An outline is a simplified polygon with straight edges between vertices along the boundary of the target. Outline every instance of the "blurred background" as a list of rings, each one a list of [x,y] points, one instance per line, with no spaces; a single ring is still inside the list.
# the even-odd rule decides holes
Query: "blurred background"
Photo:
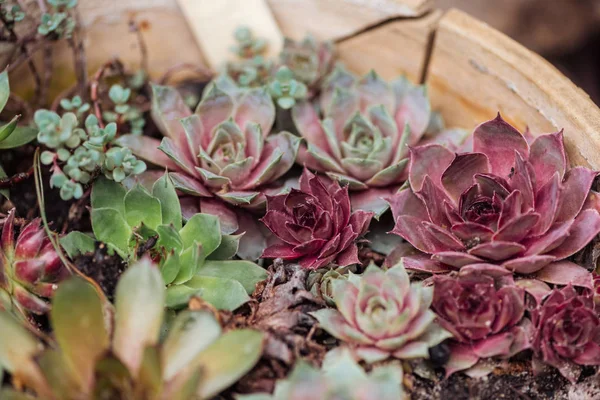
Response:
[[[576,84],[584,89],[596,103],[600,105],[600,0],[434,0],[438,8],[445,9],[454,7],[465,11],[510,36],[525,46],[541,55],[556,66]]]

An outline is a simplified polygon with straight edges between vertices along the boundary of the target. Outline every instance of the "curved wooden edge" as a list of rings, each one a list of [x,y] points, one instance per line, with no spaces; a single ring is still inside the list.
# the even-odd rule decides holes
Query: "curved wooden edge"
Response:
[[[545,60],[494,29],[458,10],[451,10],[440,19],[435,35],[435,39],[426,75],[426,82],[429,86],[433,106],[441,111],[448,125],[471,129],[478,123],[494,117],[499,110],[507,120],[523,130],[528,126],[533,133],[551,132],[564,129],[566,147],[572,163],[600,169],[600,111],[585,93]]]

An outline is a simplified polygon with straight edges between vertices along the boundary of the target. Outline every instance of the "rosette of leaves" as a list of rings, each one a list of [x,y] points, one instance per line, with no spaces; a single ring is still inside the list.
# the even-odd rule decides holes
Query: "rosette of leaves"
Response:
[[[9,212],[4,222],[0,243],[0,309],[12,311],[24,316],[31,313],[40,315],[46,313],[50,307],[46,299],[51,298],[59,282],[70,274],[64,266],[40,223],[40,219],[35,219],[23,227],[15,241],[14,226],[15,210]]]
[[[20,116],[18,115],[12,118],[9,122],[3,125],[0,125],[0,150],[15,148],[26,144],[35,139],[37,132],[35,129],[28,127],[23,127],[17,126]],[[10,96],[10,87],[7,69],[0,73],[0,113],[5,108]],[[7,177],[2,167],[0,165],[0,178]],[[9,193],[8,190],[1,190],[0,193],[6,197],[7,197]]]
[[[90,110],[91,107],[89,103],[84,103],[80,96],[78,94],[71,99],[64,98],[60,102],[60,107],[66,111],[74,112],[78,118],[81,117]]]
[[[525,289],[515,286],[511,279],[507,282],[477,273],[469,273],[454,277],[448,276],[434,276],[434,297],[431,309],[438,315],[438,323],[453,334],[453,338],[450,342],[450,357],[445,366],[447,376],[462,370],[482,372],[480,360],[493,357],[507,359],[531,347],[532,325],[529,319],[525,317]]]
[[[165,289],[158,269],[146,258],[131,266],[122,276],[116,290],[114,323],[108,325],[103,311],[104,305],[95,289],[89,283],[78,277],[69,279],[60,285],[54,296],[50,318],[55,338],[46,345],[22,326],[7,312],[0,313],[0,363],[20,388],[27,388],[28,395],[6,386],[0,390],[0,398],[7,399],[73,400],[80,399],[207,399],[212,398],[247,373],[260,358],[263,346],[263,334],[250,329],[232,330],[224,333],[214,315],[206,311],[183,311],[168,325],[167,334],[160,337],[164,314]]]
[[[330,73],[333,66],[334,56],[334,45],[331,41],[319,42],[310,34],[300,41],[295,41],[285,37],[283,48],[279,55],[279,63],[288,67],[292,71],[294,78],[305,84],[309,89],[312,94],[318,91],[319,87],[326,75]]]
[[[320,108],[323,115],[322,121],[313,104],[306,101],[297,103],[292,110],[293,121],[300,134],[306,141],[306,146],[301,147],[297,161],[312,170],[325,173],[331,178],[348,185],[351,192],[353,208],[374,212],[377,219],[390,207],[382,198],[396,192],[406,178],[406,167],[408,163],[408,145],[415,145],[423,136],[431,116],[431,107],[425,87],[412,85],[407,79],[401,78],[389,83],[383,80],[373,70],[360,79],[338,65],[323,83],[320,99]]]
[[[271,76],[273,68],[273,62],[264,58],[267,42],[262,38],[257,38],[248,27],[242,26],[237,28],[234,32],[235,45],[230,49],[238,56],[239,60],[227,63],[224,72],[238,84],[243,87],[258,87],[267,84]]]
[[[347,279],[349,272],[356,272],[356,264],[347,266],[334,268],[323,268],[310,272],[307,281],[307,287],[312,294],[323,299],[328,306],[332,307],[336,306],[332,296],[332,288],[334,280],[343,279]]]
[[[436,273],[454,270],[477,270],[497,274],[535,274],[535,278],[554,284],[573,283],[591,288],[592,276],[586,269],[566,259],[585,247],[600,231],[600,206],[598,194],[590,189],[598,172],[582,167],[570,168],[566,155],[562,131],[528,138],[498,116],[494,119],[481,124],[473,131],[472,152],[457,153],[435,143],[411,148],[408,179],[410,187],[397,193],[390,201],[396,225],[393,232],[411,243],[421,254],[405,257],[405,265],[411,269]]]
[[[259,227],[242,209],[254,212],[263,211],[266,205],[266,196],[288,191],[283,176],[293,165],[299,146],[300,139],[288,132],[270,134],[275,117],[275,106],[265,88],[244,89],[237,87],[228,77],[221,77],[208,86],[195,113],[191,112],[176,89],[163,86],[153,86],[153,117],[165,136],[162,141],[145,136],[125,135],[117,140],[120,144],[131,149],[137,156],[171,171],[170,175],[177,189],[181,193],[189,215],[199,211],[219,216],[224,233],[242,232],[252,230],[258,233]],[[254,260],[259,257],[265,245],[261,235],[245,236],[242,241],[243,246]]]
[[[532,311],[532,321],[535,328],[532,341],[534,355],[532,364],[534,372],[541,372],[546,364],[558,369],[560,373],[572,383],[577,382],[584,366],[600,366],[600,318],[591,293],[587,292],[581,294],[570,284],[560,289],[555,289],[545,297],[541,305]]]
[[[10,27],[14,27],[14,23],[21,21],[25,18],[25,14],[22,10],[20,6],[16,4],[4,4],[7,2],[4,0],[0,0],[0,13],[2,16],[2,20]]]
[[[287,66],[283,66],[278,69],[268,86],[269,92],[271,96],[276,102],[279,107],[286,110],[292,108],[298,100],[305,100],[309,94],[305,84],[295,79],[292,71]]]
[[[39,128],[38,141],[54,151],[46,150],[41,154],[41,162],[46,165],[50,165],[53,172],[50,182],[50,187],[60,188],[60,195],[63,200],[78,199],[83,195],[83,185],[88,184],[97,172],[102,172],[108,178],[120,183],[130,175],[137,175],[147,170],[144,162],[137,159],[128,148],[113,147],[113,142],[117,133],[117,127],[115,123],[110,123],[103,128],[100,127],[97,118],[93,115],[88,115],[85,121],[85,129],[79,127],[78,113],[83,106],[78,100],[73,98],[67,106],[72,108],[76,112],[68,112],[61,116],[54,112],[44,109],[36,111],[33,119]]]
[[[285,379],[277,381],[273,394],[264,393],[238,396],[237,400],[300,400],[304,399],[327,400],[373,400],[403,400],[407,398],[403,388],[403,371],[401,365],[397,363],[389,363],[385,365],[375,367],[368,373],[357,363],[348,349],[340,348],[331,351],[326,355],[320,370],[313,367],[305,361],[301,360],[297,362],[289,376]]]
[[[42,14],[40,24],[38,27],[38,32],[40,35],[52,37],[53,39],[66,38],[71,38],[71,37],[76,25],[75,19],[69,11],[77,5],[78,0],[47,0],[53,10],[49,12]]]
[[[125,259],[135,259],[140,246],[144,246],[150,239],[157,242],[149,249],[153,259],[157,260],[167,289],[167,306],[173,308],[184,307],[192,296],[198,296],[220,309],[232,310],[247,302],[257,283],[267,278],[266,270],[251,262],[233,259],[238,249],[240,235],[222,235],[218,218],[208,214],[195,214],[183,226],[180,206],[177,194],[169,176],[165,175],[154,183],[151,193],[139,184],[127,191],[124,187],[110,180],[100,179],[93,185],[91,196],[91,217],[93,231],[96,239],[107,244]],[[80,232],[69,239],[62,239],[63,246],[81,238]]]
[[[110,87],[108,95],[110,99],[114,104],[114,109],[111,111],[104,111],[102,114],[103,119],[107,122],[115,122],[120,125],[125,123],[129,125],[131,134],[140,135],[142,134],[145,124],[145,120],[140,110],[135,106],[128,104],[131,97],[131,88],[125,88],[118,84],[115,84]]]
[[[428,358],[430,348],[453,336],[435,322],[436,316],[430,308],[433,298],[433,287],[425,287],[419,282],[411,282],[401,263],[385,271],[371,264],[362,275],[349,274],[348,278],[332,281],[332,297],[337,309],[323,309],[310,313],[316,318],[323,329],[336,338],[353,347],[357,356],[369,363],[381,361],[391,357],[401,359]]]

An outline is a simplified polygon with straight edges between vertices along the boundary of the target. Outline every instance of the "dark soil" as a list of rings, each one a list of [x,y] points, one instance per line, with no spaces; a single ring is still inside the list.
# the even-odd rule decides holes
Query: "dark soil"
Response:
[[[96,281],[111,302],[114,298],[114,294],[119,277],[125,269],[126,265],[117,254],[108,255],[108,250],[104,244],[99,244],[94,254],[84,255],[77,256],[74,261],[75,266],[84,274]]]

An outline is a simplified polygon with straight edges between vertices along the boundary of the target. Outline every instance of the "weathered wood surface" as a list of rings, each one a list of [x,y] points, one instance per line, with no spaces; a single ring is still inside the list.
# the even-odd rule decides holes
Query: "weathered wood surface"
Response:
[[[584,92],[573,84],[548,62],[497,31],[462,12],[451,10],[440,19],[436,33],[427,75],[427,82],[434,108],[440,109],[448,125],[472,128],[479,122],[492,118],[499,110],[507,120],[522,130],[529,126],[533,133],[552,132],[564,128],[566,145],[571,161],[575,164],[600,168],[600,111]]]

